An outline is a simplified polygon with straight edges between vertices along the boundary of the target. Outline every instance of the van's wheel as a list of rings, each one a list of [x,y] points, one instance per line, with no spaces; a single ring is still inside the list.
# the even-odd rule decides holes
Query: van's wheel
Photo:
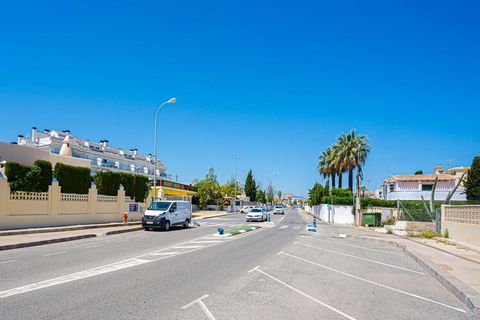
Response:
[[[189,219],[186,219],[184,223],[184,226],[183,226],[186,230],[188,228],[190,223]]]
[[[164,229],[164,231],[169,231],[170,229],[170,222],[168,221],[166,221]]]

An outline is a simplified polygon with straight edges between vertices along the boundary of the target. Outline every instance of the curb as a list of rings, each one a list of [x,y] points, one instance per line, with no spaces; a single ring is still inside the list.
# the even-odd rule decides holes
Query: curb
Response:
[[[27,234],[46,233],[55,232],[72,231],[90,229],[105,228],[122,226],[129,225],[136,225],[141,224],[141,221],[134,221],[136,222],[118,223],[99,224],[87,225],[83,225],[59,227],[49,227],[33,229],[15,230],[10,230],[0,231],[0,237],[3,236],[20,235]]]
[[[143,230],[143,227],[133,227],[135,228],[123,229],[119,230],[109,231],[105,233],[106,236],[130,232]]]
[[[476,252],[476,253],[480,253],[480,248],[463,242],[450,239],[441,237],[434,237],[434,239],[440,242],[444,243],[448,245],[453,245],[459,248],[460,248]]]
[[[87,235],[82,235],[70,237],[58,238],[47,240],[35,241],[31,242],[14,244],[8,245],[4,245],[0,246],[0,251],[7,250],[16,249],[20,248],[36,246],[48,244],[64,242],[77,240],[96,237],[96,235],[94,234],[85,234]]]
[[[415,261],[421,266],[443,286],[458,299],[463,303],[475,314],[480,315],[480,295],[472,289],[449,273],[436,267],[432,261],[426,257],[412,250],[409,250],[406,246],[398,244],[397,242],[393,241],[379,239],[375,239],[352,235],[347,235],[347,238],[367,241],[390,245],[392,245],[402,249],[405,253],[408,256]]]

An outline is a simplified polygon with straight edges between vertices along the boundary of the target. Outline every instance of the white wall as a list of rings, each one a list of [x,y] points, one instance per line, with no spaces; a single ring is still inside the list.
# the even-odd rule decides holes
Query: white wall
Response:
[[[431,196],[431,191],[396,191],[392,192],[388,192],[385,200],[422,200],[421,197],[423,194],[424,199],[428,201]],[[459,188],[452,197],[451,200],[456,201],[462,201],[466,200],[466,195],[461,193],[464,191]],[[435,199],[440,201],[445,200],[449,192],[445,191],[435,191]]]
[[[354,216],[352,212],[353,207],[344,205],[335,205],[331,206],[330,213],[327,204],[323,204],[321,205],[313,206],[313,213],[323,221],[338,224],[346,224],[353,225],[355,221],[354,220]]]

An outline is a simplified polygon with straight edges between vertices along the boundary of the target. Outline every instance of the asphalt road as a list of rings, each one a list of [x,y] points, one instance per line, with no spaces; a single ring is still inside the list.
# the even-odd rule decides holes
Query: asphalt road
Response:
[[[244,223],[244,214],[203,220],[200,227],[168,232],[137,232],[22,249],[0,252],[0,319],[263,319],[470,319],[474,317],[464,305],[397,248],[337,237],[347,229],[321,224],[317,233],[305,232],[305,222],[296,210],[288,210],[285,216],[273,216],[273,223],[261,229],[237,236],[226,238],[212,236],[218,224],[227,227]]]

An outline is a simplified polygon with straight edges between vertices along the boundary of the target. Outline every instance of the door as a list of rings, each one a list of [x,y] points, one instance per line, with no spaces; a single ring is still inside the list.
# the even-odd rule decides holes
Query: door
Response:
[[[177,203],[175,202],[174,201],[170,207],[169,212],[169,218],[171,225],[173,225],[179,223],[178,218],[178,212]]]

